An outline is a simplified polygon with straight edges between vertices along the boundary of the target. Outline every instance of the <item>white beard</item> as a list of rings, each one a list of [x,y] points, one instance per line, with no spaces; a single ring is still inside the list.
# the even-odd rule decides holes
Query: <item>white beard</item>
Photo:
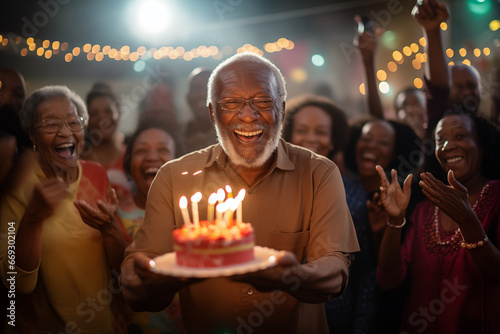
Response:
[[[218,140],[227,155],[229,159],[234,165],[241,166],[248,168],[257,168],[263,166],[271,157],[277,148],[282,130],[283,125],[283,121],[278,122],[273,126],[263,131],[269,131],[270,139],[265,145],[263,152],[255,158],[247,159],[239,155],[229,137],[236,128],[232,129],[222,127],[216,115],[214,115],[215,124],[215,128]]]

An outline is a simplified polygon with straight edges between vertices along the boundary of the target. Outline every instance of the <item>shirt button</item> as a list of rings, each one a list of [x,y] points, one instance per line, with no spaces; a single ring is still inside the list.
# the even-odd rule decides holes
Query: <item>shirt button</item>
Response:
[[[247,292],[249,294],[247,295],[252,295],[254,293],[253,289],[249,288]]]

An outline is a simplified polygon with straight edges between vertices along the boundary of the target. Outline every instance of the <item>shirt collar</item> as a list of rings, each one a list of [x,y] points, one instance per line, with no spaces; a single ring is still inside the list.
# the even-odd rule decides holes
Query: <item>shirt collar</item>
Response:
[[[295,166],[289,158],[288,155],[288,147],[283,139],[280,139],[278,144],[276,157],[271,169],[277,168],[283,170],[294,170]],[[204,166],[205,168],[209,168],[211,166],[215,163],[219,164],[224,170],[228,164],[228,158],[225,152],[220,144],[216,144],[213,149],[212,154],[208,156],[207,160]]]

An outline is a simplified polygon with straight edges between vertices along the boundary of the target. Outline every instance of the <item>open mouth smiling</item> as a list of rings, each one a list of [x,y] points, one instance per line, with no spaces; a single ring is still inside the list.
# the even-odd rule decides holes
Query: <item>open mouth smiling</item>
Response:
[[[252,131],[248,131],[234,130],[234,132],[239,140],[245,142],[249,142],[257,140],[262,136],[263,132],[263,130]]]
[[[75,144],[73,143],[65,143],[55,147],[55,151],[58,156],[64,159],[69,159],[73,157],[75,152]]]

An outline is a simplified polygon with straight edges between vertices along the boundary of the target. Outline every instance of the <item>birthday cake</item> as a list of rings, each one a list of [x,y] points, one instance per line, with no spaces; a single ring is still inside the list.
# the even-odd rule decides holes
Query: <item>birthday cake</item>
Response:
[[[173,231],[174,246],[174,250],[176,254],[176,263],[180,266],[195,268],[207,268],[227,266],[245,263],[254,260],[254,234],[252,226],[248,223],[237,223],[236,220],[229,226],[226,224],[216,224],[205,221],[200,221],[198,225],[192,224],[186,224],[181,228]]]

